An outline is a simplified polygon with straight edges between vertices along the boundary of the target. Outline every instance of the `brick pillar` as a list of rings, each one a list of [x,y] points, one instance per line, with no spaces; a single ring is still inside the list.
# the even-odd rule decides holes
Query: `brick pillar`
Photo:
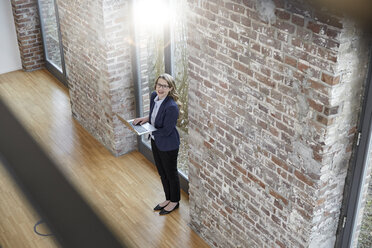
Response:
[[[191,226],[213,247],[333,247],[335,239],[347,169],[353,148],[368,60],[368,43],[359,29],[351,22],[326,10],[321,11],[306,5],[306,1],[286,1],[282,0],[212,1],[189,0],[190,14],[188,25],[189,76],[190,80],[189,101],[190,168],[189,175],[190,184]]]
[[[73,115],[83,127],[87,130],[109,150],[115,155],[120,155],[136,149],[136,137],[116,118],[115,113],[119,113],[126,118],[132,118],[136,115],[134,103],[135,99],[131,65],[131,38],[130,29],[131,25],[129,0],[106,1],[102,0],[85,0],[83,1],[58,1],[60,23],[65,62]]]
[[[40,26],[39,17],[37,7],[37,0],[11,0],[18,42],[22,62],[22,66],[25,71],[31,71],[42,68],[44,65],[44,58],[43,45]]]

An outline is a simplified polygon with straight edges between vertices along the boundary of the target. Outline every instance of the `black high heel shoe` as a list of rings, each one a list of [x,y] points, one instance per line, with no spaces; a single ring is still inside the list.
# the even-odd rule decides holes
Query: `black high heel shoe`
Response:
[[[162,207],[158,204],[153,210],[157,211],[160,210],[161,210],[167,206],[168,205],[166,205]]]
[[[179,201],[174,208],[172,210],[168,211],[163,208],[163,210],[162,208],[159,214],[160,215],[165,215],[170,213],[176,209],[179,208]]]

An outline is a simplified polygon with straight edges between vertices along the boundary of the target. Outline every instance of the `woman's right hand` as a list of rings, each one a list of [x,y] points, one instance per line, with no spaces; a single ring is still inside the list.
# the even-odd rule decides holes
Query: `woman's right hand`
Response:
[[[135,125],[139,124],[141,125],[149,121],[149,117],[140,117],[142,118],[137,118],[133,120],[133,124]]]

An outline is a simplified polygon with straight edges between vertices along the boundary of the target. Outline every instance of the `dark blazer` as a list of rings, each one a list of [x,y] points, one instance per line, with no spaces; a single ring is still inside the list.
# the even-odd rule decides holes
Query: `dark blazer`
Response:
[[[158,111],[155,121],[155,124],[151,123],[151,117],[155,103],[154,102],[155,97],[157,96],[156,92],[151,93],[150,107],[149,122],[159,130],[152,132],[155,139],[155,143],[157,147],[160,151],[170,151],[175,150],[179,148],[180,142],[179,134],[176,128],[177,121],[179,114],[179,110],[177,105],[173,98],[168,96],[165,98]]]

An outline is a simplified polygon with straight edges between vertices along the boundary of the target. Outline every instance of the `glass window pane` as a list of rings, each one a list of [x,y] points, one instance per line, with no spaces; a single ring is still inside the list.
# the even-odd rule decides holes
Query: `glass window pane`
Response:
[[[186,22],[186,16],[187,2],[183,0],[171,0],[171,11],[178,14],[172,16],[171,24],[171,30],[173,55],[172,59],[173,73],[176,83],[177,90],[179,94],[182,105],[180,109],[180,115],[177,126],[180,134],[181,142],[178,161],[178,169],[188,178],[188,106],[188,76],[187,71],[188,67],[187,58],[187,45],[186,41],[187,37]]]
[[[148,116],[150,107],[150,96],[154,89],[154,83],[156,78],[161,74],[165,72],[164,61],[164,44],[163,23],[157,21],[157,16],[159,12],[155,10],[162,5],[162,1],[137,0],[135,3],[135,26],[137,50],[139,61],[139,80],[141,85],[140,90],[140,100],[142,103],[141,116]],[[141,140],[150,147],[150,144],[146,134],[144,135]]]
[[[40,6],[41,18],[43,25],[44,44],[46,53],[46,58],[49,62],[53,64],[61,71],[62,71],[61,55],[60,50],[60,42],[58,32],[54,0],[40,0],[39,5]]]
[[[139,60],[140,88],[140,98],[142,102],[142,109],[140,115],[145,116],[149,114],[149,97],[154,88],[154,84],[155,80],[160,74],[165,72],[164,50],[166,45],[164,39],[164,32],[167,32],[164,27],[167,27],[166,22],[170,22],[172,49],[172,61],[167,61],[167,63],[172,63],[173,73],[180,99],[183,105],[180,109],[180,117],[177,125],[181,140],[181,144],[178,162],[178,168],[187,178],[188,172],[187,142],[188,110],[187,52],[186,45],[186,11],[187,3],[185,0],[179,1],[174,0],[168,1],[156,0],[139,0],[135,2],[135,26],[137,50]],[[143,136],[142,140],[150,149],[150,144],[147,137]],[[158,13],[168,13],[166,16]]]
[[[360,217],[357,223],[359,223],[357,227],[357,232],[358,237],[357,246],[359,248],[367,248],[372,247],[372,179],[371,181],[372,173],[372,144],[369,145],[369,157],[367,165],[367,175],[365,188],[368,184],[368,188],[362,191],[362,197],[365,198],[361,205]],[[371,141],[370,143],[372,143],[372,139]],[[359,236],[358,234],[359,229]]]

